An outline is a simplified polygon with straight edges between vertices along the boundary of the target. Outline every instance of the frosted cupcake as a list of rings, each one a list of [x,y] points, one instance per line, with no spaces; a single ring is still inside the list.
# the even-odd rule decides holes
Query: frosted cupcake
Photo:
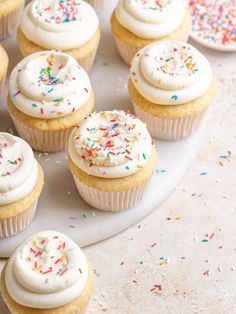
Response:
[[[4,88],[5,82],[5,80],[7,72],[9,61],[8,56],[6,52],[2,46],[0,44],[0,97],[2,93]]]
[[[130,76],[128,84],[128,89],[133,105],[135,113],[146,123],[150,133],[155,138],[167,140],[177,140],[188,136],[197,129],[215,95],[215,82],[209,62],[197,49],[190,45],[183,42],[171,41],[157,42],[144,48],[137,53],[132,62],[130,70]]]
[[[38,199],[41,193],[44,181],[43,171],[41,167],[34,158],[33,152],[29,145],[26,142],[19,138],[9,134],[0,132],[0,238],[8,237],[18,233],[28,225],[34,216],[36,210]]]
[[[145,46],[156,41],[165,40],[178,40],[187,41],[191,27],[191,19],[187,10],[181,0],[164,0],[160,1],[150,0],[142,1],[144,0],[119,0],[118,4],[112,15],[111,22],[112,31],[115,38],[118,50],[120,55],[125,62],[129,64],[136,53],[139,50]]]
[[[62,1],[58,0],[36,0],[29,3],[27,7],[24,10],[21,20],[20,26],[17,33],[17,40],[20,50],[24,57],[37,51],[52,50],[58,50],[69,54],[77,60],[83,68],[87,71],[91,69],[95,59],[96,53],[100,39],[100,31],[98,18],[94,10],[89,4],[84,1],[78,0],[66,0]]]
[[[86,305],[91,296],[93,288],[93,270],[80,248],[70,239],[66,236],[58,232],[52,231],[43,231],[32,236],[17,248],[8,261],[3,270],[1,277],[1,291],[3,298],[11,313],[26,314],[79,314],[84,313]]]
[[[20,20],[20,16],[25,3],[25,0],[0,0],[0,40],[4,39],[13,33],[14,33],[18,25]]]
[[[100,11],[104,6],[107,0],[86,0],[96,11]]]
[[[94,106],[94,93],[92,89],[88,75],[78,64],[76,60],[69,55],[63,53],[46,51],[33,54],[22,60],[14,69],[11,74],[9,86],[8,109],[19,135],[29,143],[33,149],[41,151],[52,152],[61,151],[65,149],[67,145],[67,141],[70,130],[92,111]]]
[[[72,173],[79,193],[84,200],[93,207],[106,211],[121,211],[133,207],[141,200],[142,196],[156,165],[156,152],[152,143],[152,140],[145,126],[139,119],[132,115],[123,111],[106,111],[92,114],[86,119],[76,128],[72,132],[69,139],[68,152],[69,167]]]

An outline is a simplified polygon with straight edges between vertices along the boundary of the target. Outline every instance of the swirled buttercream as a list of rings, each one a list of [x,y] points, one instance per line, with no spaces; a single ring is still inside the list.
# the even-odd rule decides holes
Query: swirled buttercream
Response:
[[[154,103],[164,105],[177,105],[189,102],[203,95],[208,89],[211,83],[212,77],[211,67],[207,59],[195,48],[187,43],[175,41],[163,41],[161,42],[155,42],[155,43],[145,47],[137,53],[132,62],[130,70],[130,78],[138,91],[144,98]]]
[[[78,0],[34,0],[26,7],[23,13],[20,25],[21,30],[27,38],[29,40],[44,48],[62,50],[66,50],[78,48],[87,43],[91,37],[95,34],[99,26],[98,18],[93,8],[89,4],[84,1]]]
[[[88,268],[86,259],[80,248],[70,239],[66,236],[58,232],[52,231],[43,231],[27,239],[11,256],[6,269],[6,285],[9,293],[16,302],[27,307],[46,309],[58,307],[69,303],[79,297],[86,284],[88,276]]]
[[[29,194],[33,189],[36,183],[38,175],[38,166],[33,154],[33,152],[29,145],[23,140],[17,137],[7,133],[0,132],[0,206],[12,203],[17,201],[23,198]]]
[[[91,90],[91,86],[89,78],[87,74],[78,64],[74,58],[66,54],[58,52],[48,51],[46,52],[37,52],[23,59],[13,70],[10,79],[9,88],[11,99],[16,107],[22,112],[29,116],[44,119],[50,119],[63,117],[69,115],[77,110],[87,102],[90,96]]]
[[[147,39],[154,39],[159,38],[165,36],[169,34],[178,28],[182,23],[184,19],[185,14],[185,10],[184,6],[180,0],[163,0],[159,1],[151,0],[119,0],[118,4],[115,11],[116,17],[120,24],[131,32],[139,37]]]
[[[152,149],[152,141],[145,124],[136,117],[123,111],[106,111],[92,114],[79,125],[71,134],[69,141],[69,155],[72,160],[80,169],[89,174],[100,177],[109,178],[116,178],[128,176],[138,171],[147,163],[150,158]]]

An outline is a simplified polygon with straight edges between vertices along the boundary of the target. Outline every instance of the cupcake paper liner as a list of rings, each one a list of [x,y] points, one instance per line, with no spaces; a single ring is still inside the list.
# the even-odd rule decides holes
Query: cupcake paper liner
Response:
[[[106,191],[102,191],[86,185],[82,182],[74,175],[73,175],[77,189],[80,195],[84,201],[93,207],[104,211],[117,212],[126,210],[135,206],[142,198],[144,191],[145,187],[146,187],[150,180],[151,179],[147,180],[141,184],[134,187],[128,190],[114,192]]]
[[[45,152],[57,152],[65,150],[67,147],[68,138],[71,128],[59,131],[43,131],[27,127],[18,121],[12,116],[13,121],[18,134],[22,138],[35,150]]]
[[[25,229],[29,224],[33,218],[35,214],[37,206],[38,200],[33,204],[33,206],[32,207],[16,216],[11,217],[3,220],[0,220],[0,239],[3,238],[9,237],[14,235]]]
[[[96,11],[100,11],[102,8],[103,7],[104,7],[106,0],[86,0]]]
[[[85,71],[90,72],[92,68],[95,61],[96,53],[97,53],[98,45],[97,46],[91,53],[90,53],[84,57],[82,58],[76,58],[76,56],[72,55],[75,57],[77,61],[80,65]]]
[[[0,83],[0,97],[2,95],[4,90],[5,84],[6,75],[5,75],[1,78]]]
[[[205,115],[207,110],[206,110],[199,114],[194,116],[178,119],[174,119],[160,118],[156,116],[150,114],[144,111],[138,106],[133,102],[133,106],[135,114],[143,121],[147,124],[147,127],[152,137],[163,140],[179,140],[187,137],[193,133],[198,128],[200,123],[203,119]]]
[[[22,3],[19,8],[15,11],[9,14],[0,16],[0,40],[2,40],[6,38],[10,35],[15,32],[17,27],[19,24],[22,10],[24,6],[25,2],[26,1],[22,1]]]
[[[123,41],[117,37],[115,35],[115,38],[117,49],[121,57],[124,61],[125,63],[130,64],[132,60],[135,55],[142,47],[139,47],[139,48],[131,44],[127,43]]]

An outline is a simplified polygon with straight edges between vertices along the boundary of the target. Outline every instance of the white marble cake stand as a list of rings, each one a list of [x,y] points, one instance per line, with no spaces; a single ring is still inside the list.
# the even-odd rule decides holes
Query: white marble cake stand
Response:
[[[136,223],[146,215],[158,207],[161,203],[182,179],[197,153],[204,133],[204,124],[198,131],[187,139],[175,142],[157,141],[158,158],[157,169],[147,190],[143,199],[138,206],[125,212],[117,213],[108,213],[96,211],[81,200],[77,192],[71,175],[67,166],[66,153],[51,154],[47,156],[43,155],[40,157],[36,156],[44,169],[46,178],[43,192],[39,202],[36,217],[27,229],[14,237],[0,240],[0,257],[8,257],[21,241],[35,232],[45,229],[54,229],[65,233],[82,247],[92,244],[112,236]],[[116,1],[108,1],[108,5],[100,14],[100,18],[102,30],[102,40],[94,69],[91,74],[92,83],[96,93],[96,111],[107,109],[122,109],[131,110],[131,105],[128,96],[126,83],[127,83],[128,68],[120,59],[115,48],[115,44],[110,31],[109,18]],[[10,70],[21,59],[14,36],[3,43],[9,53],[10,61]],[[13,128],[12,123],[7,113],[5,105],[5,95],[0,101],[0,131],[6,131],[9,127]]]

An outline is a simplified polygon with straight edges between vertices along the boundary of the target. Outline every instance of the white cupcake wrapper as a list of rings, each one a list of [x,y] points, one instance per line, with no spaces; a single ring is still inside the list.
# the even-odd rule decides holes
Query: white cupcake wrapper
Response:
[[[78,62],[85,71],[90,72],[92,68],[95,61],[97,51],[98,47],[98,44],[93,51],[84,57],[82,58],[77,58],[77,60]]]
[[[87,2],[97,11],[99,11],[104,7],[106,0],[86,0],[86,2]]]
[[[30,146],[35,150],[45,152],[57,152],[65,150],[67,148],[67,144],[69,135],[71,128],[59,131],[43,131],[35,129],[29,128],[21,123],[17,120],[12,117],[15,127],[19,136],[29,143]]]
[[[206,110],[199,114],[194,116],[178,119],[174,119],[160,118],[156,116],[150,114],[144,111],[138,106],[133,102],[133,106],[135,114],[143,121],[145,122],[150,133],[152,137],[163,140],[179,140],[187,137],[193,133],[198,128],[200,123],[203,119],[207,111]]]
[[[19,24],[22,10],[24,6],[25,2],[24,0],[22,3],[22,4],[16,11],[6,15],[7,16],[3,15],[0,18],[0,40],[2,40],[6,38],[10,35],[15,32],[17,27]]]
[[[126,210],[135,206],[142,198],[145,187],[149,184],[150,179],[128,190],[113,192],[102,191],[86,185],[82,182],[74,175],[73,175],[77,189],[82,199],[87,203],[93,207],[104,211],[117,212]]]
[[[138,48],[135,46],[131,44],[125,42],[121,40],[117,37],[115,35],[115,38],[117,49],[121,57],[124,61],[125,63],[130,64],[132,60],[135,55],[142,47]]]
[[[18,233],[26,228],[32,220],[35,214],[37,206],[38,200],[37,200],[30,209],[27,210],[19,214],[19,215],[8,218],[9,219],[0,220],[0,239],[12,236]]]

